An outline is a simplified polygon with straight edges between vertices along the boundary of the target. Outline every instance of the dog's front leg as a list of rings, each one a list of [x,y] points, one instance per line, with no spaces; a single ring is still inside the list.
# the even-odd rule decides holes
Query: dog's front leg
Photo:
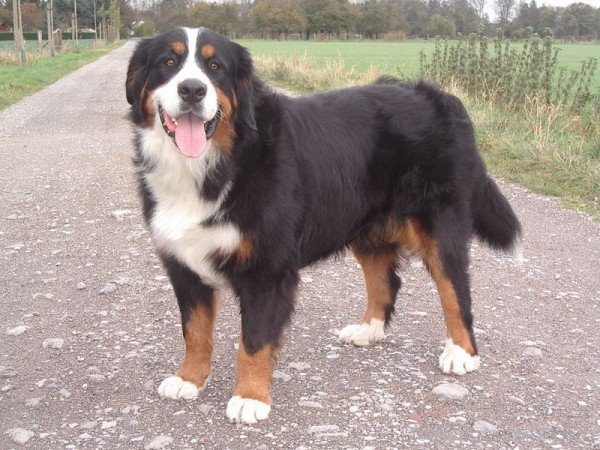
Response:
[[[191,399],[196,398],[200,390],[204,388],[206,384],[211,371],[211,360],[213,348],[213,331],[217,306],[217,292],[212,288],[204,284],[196,274],[175,259],[163,256],[163,262],[169,274],[178,302],[180,309],[185,347],[185,354],[183,362],[176,374],[168,377],[162,382],[158,389],[159,396],[175,399]]]
[[[270,392],[273,368],[282,333],[292,314],[297,283],[297,273],[283,276],[277,283],[268,287],[255,285],[259,283],[252,283],[236,290],[239,295],[242,319],[242,335],[240,340],[237,358],[237,373],[235,389],[227,407],[227,416],[231,421],[250,424],[268,418],[272,403]]]

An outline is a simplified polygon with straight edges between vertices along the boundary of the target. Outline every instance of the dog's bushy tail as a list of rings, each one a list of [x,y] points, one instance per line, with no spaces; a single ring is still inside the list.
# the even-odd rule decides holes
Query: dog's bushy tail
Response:
[[[480,239],[491,247],[511,254],[518,263],[522,262],[522,249],[521,240],[522,230],[519,221],[509,203],[491,178],[486,175],[474,193],[472,205],[474,228],[475,233]]]

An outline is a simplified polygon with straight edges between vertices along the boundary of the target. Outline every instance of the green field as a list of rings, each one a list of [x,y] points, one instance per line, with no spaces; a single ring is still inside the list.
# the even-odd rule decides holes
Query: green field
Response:
[[[364,71],[370,66],[377,66],[384,70],[410,77],[417,75],[419,68],[419,54],[422,49],[429,55],[434,49],[434,41],[410,41],[394,42],[372,41],[329,41],[325,42],[305,41],[254,41],[242,40],[238,42],[248,48],[253,54],[278,57],[293,55],[305,56],[313,60],[318,64],[325,65],[327,61],[336,61],[343,59],[348,67],[354,66],[358,71]],[[591,57],[600,58],[600,44],[557,44],[560,49],[559,56],[559,64],[569,69],[578,69],[582,60]],[[596,92],[600,92],[600,74],[596,73],[594,84]]]

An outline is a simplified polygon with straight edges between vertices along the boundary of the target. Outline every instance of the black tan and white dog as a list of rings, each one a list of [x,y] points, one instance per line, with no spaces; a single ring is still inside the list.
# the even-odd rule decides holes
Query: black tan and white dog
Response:
[[[368,85],[295,98],[274,93],[256,77],[248,51],[211,30],[183,28],[139,42],[131,59],[126,80],[126,93],[136,137],[136,160],[145,219],[174,289],[182,317],[185,357],[177,373],[164,380],[158,390],[161,397],[193,399],[205,385],[211,369],[212,336],[220,291],[230,287],[240,303],[241,323],[236,385],[226,411],[228,419],[249,424],[268,417],[271,407],[270,387],[275,355],[285,326],[292,316],[300,269],[349,247],[363,268],[367,291],[367,307],[361,322],[341,329],[340,340],[361,346],[383,340],[401,282],[397,274],[402,257],[411,254],[422,258],[438,289],[447,328],[446,346],[438,361],[443,372],[461,375],[478,369],[480,363],[473,332],[468,267],[468,246],[474,234],[495,249],[514,250],[520,242],[520,225],[511,207],[487,174],[475,144],[471,122],[459,99],[425,83],[403,84],[393,79],[381,79]]]

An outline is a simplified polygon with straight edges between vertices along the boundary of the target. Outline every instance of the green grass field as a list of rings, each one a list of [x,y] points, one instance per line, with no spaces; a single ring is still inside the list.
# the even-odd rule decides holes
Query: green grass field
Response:
[[[377,66],[383,70],[409,77],[413,77],[417,75],[419,68],[419,54],[422,49],[429,55],[434,49],[434,41],[411,41],[393,42],[371,41],[330,41],[326,42],[304,41],[254,41],[242,40],[238,42],[248,48],[253,54],[266,56],[281,57],[289,55],[305,56],[321,65],[325,65],[327,61],[334,61],[343,60],[348,68],[353,66],[360,71],[365,71],[371,66]],[[569,69],[578,69],[582,60],[591,57],[600,58],[600,44],[559,44],[559,64]],[[594,81],[595,90],[600,93],[600,74],[597,74]]]
[[[41,57],[30,62],[23,66],[11,64],[0,65],[0,110],[26,96],[38,91],[76,69],[94,60],[122,44],[123,41],[97,48],[65,53],[53,57],[47,56]]]

